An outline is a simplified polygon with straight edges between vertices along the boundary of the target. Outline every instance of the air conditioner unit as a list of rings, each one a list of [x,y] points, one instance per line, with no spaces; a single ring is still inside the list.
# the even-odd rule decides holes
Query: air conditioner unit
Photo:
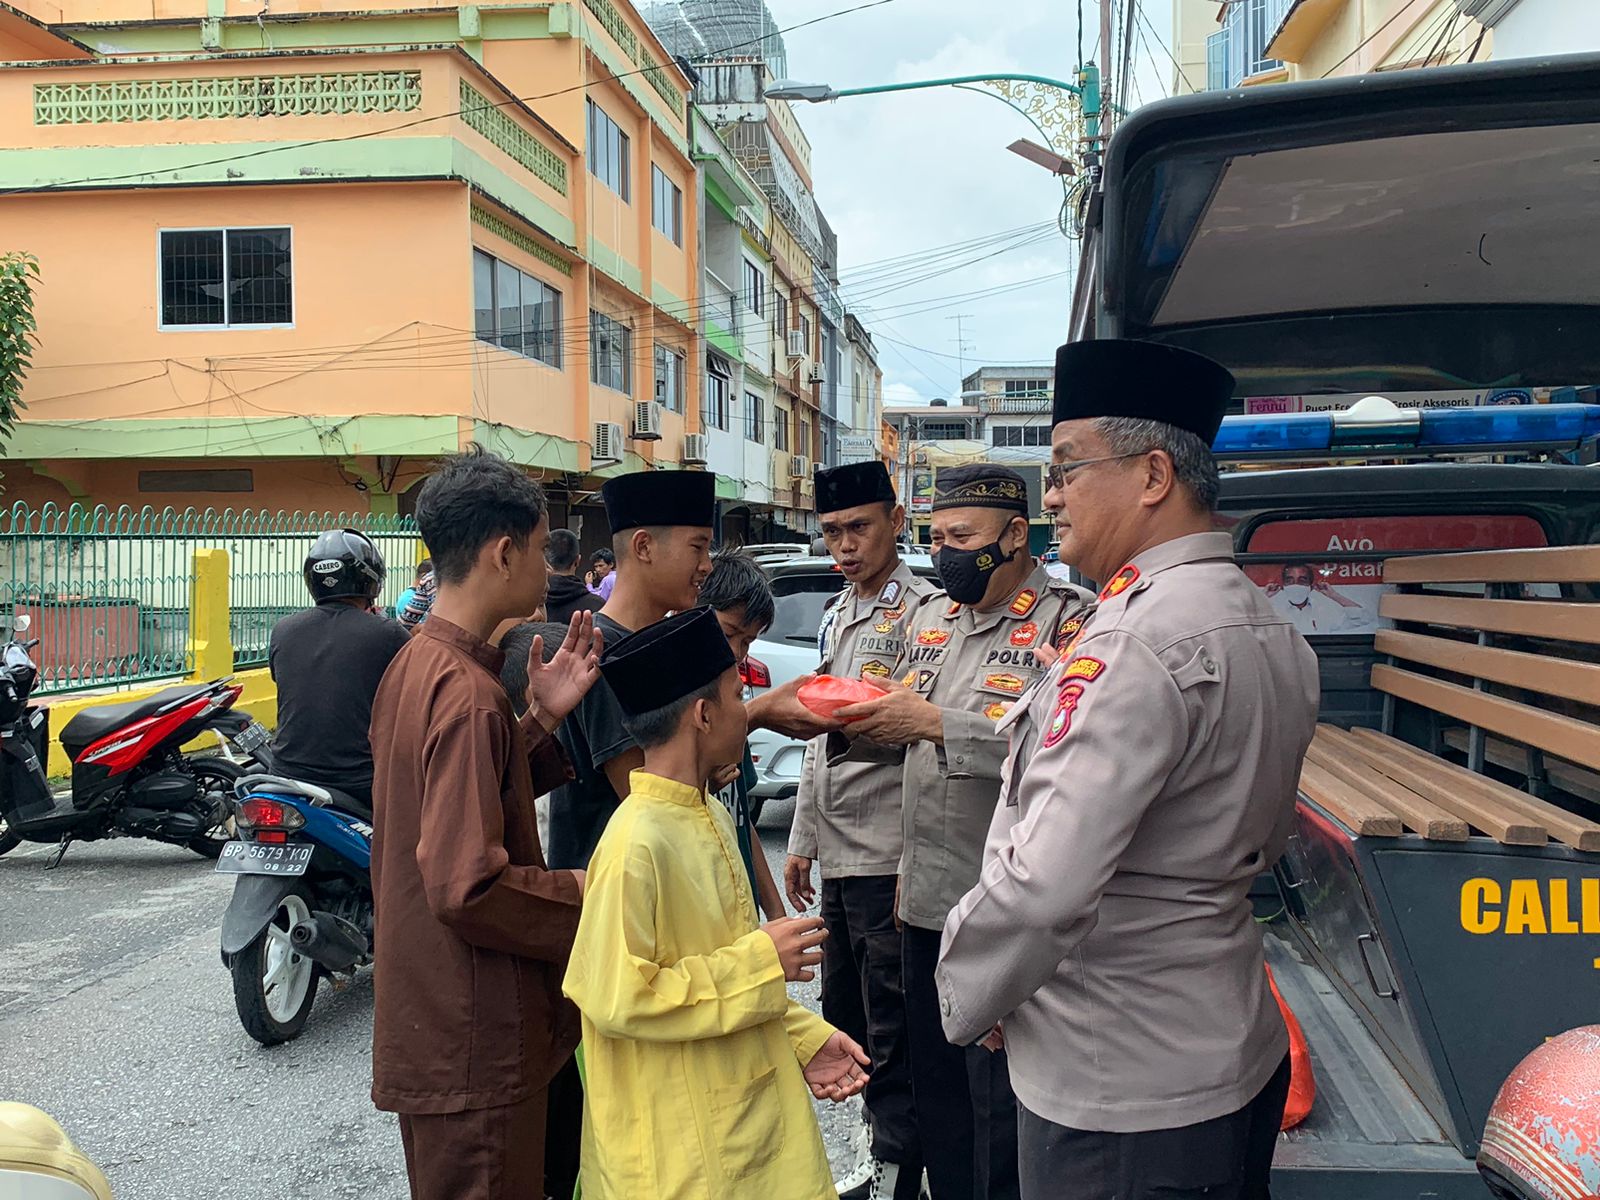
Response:
[[[621,462],[623,457],[623,433],[621,425],[615,422],[595,422],[591,457],[594,462]]]
[[[791,479],[808,479],[811,474],[810,465],[807,459],[802,455],[795,455],[791,456],[790,475]]]
[[[703,466],[707,464],[707,435],[699,433],[685,434],[683,442],[682,464]]]
[[[811,364],[806,377],[810,383],[820,383],[825,382],[826,377],[824,365],[820,363]]]
[[[661,436],[661,409],[652,401],[637,401],[635,406],[631,437],[635,440],[659,440]]]
[[[806,357],[808,350],[804,333],[800,330],[789,330],[787,336],[787,356],[792,359],[798,359]]]

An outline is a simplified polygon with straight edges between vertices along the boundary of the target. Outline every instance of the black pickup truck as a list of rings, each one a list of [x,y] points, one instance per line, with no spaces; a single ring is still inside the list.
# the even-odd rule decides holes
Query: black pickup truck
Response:
[[[1141,108],[1115,132],[1088,200],[1072,336],[1144,338],[1193,348],[1226,364],[1239,379],[1238,414],[1224,425],[1222,512],[1246,571],[1305,632],[1321,660],[1324,724],[1302,780],[1298,832],[1257,899],[1270,965],[1312,1048],[1318,1094],[1310,1117],[1279,1144],[1275,1198],[1486,1200],[1474,1162],[1491,1102],[1512,1066],[1547,1037],[1600,1019],[1600,782],[1593,751],[1600,710],[1600,603],[1600,511],[1593,384],[1600,374],[1600,58],[1578,57],[1388,74],[1187,97]]]

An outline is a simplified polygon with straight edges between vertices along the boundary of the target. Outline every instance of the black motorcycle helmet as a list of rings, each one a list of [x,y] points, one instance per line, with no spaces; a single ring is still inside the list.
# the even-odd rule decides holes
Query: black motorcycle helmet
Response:
[[[316,604],[344,598],[362,598],[375,602],[386,577],[386,568],[381,554],[373,542],[363,533],[349,528],[327,531],[319,535],[310,550],[303,566],[303,578]]]

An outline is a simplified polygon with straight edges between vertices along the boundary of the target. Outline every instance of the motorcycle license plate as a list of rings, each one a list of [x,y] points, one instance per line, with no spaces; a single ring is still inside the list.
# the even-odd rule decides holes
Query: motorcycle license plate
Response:
[[[233,739],[235,743],[243,752],[250,753],[270,742],[271,734],[261,723],[253,721]]]
[[[231,841],[226,843],[216,863],[215,870],[221,873],[278,875],[303,875],[307,869],[314,850],[311,844],[266,845],[252,842]]]

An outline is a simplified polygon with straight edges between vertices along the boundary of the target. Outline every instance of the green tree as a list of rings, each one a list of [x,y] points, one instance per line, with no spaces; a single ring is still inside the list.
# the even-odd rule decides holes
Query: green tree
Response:
[[[0,446],[9,438],[20,413],[26,406],[22,396],[22,385],[31,364],[31,356],[37,344],[36,323],[33,312],[33,289],[39,278],[38,262],[32,255],[19,251],[0,254]]]

